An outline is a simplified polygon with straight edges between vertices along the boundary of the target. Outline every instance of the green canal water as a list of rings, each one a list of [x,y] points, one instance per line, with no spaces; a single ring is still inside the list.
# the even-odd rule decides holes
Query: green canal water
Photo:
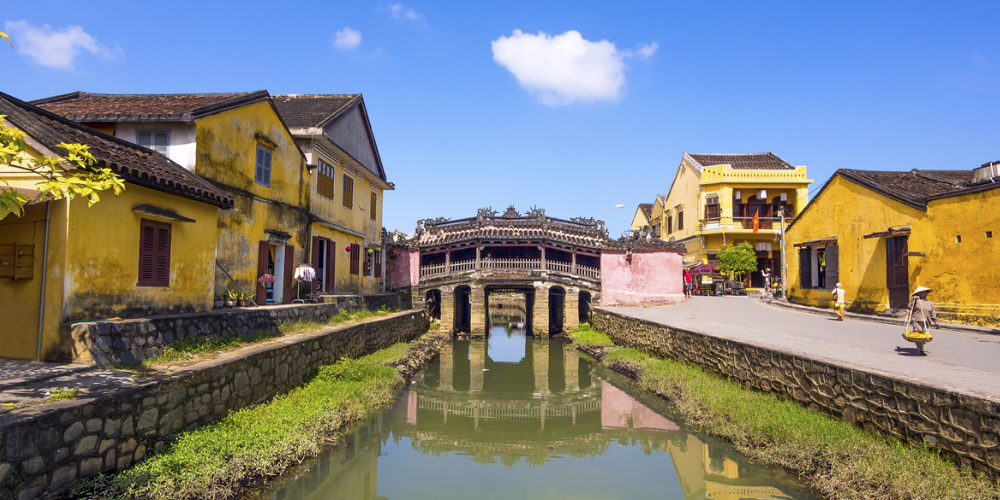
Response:
[[[724,443],[686,428],[662,401],[630,388],[630,381],[596,366],[559,341],[526,336],[523,330],[494,326],[488,340],[457,341],[402,390],[393,408],[354,429],[340,445],[295,468],[254,496],[258,499],[322,500],[499,499],[703,499],[726,500],[757,499],[819,499],[809,489],[779,470],[756,466]]]

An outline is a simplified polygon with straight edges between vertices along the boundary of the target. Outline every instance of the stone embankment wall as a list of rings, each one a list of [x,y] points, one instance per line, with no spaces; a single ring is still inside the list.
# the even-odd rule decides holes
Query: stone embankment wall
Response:
[[[897,437],[918,446],[926,445],[940,449],[958,462],[995,475],[1000,474],[1000,402],[932,387],[770,349],[675,328],[618,314],[602,309],[594,309],[593,328],[608,334],[616,343],[663,357],[673,358],[731,378],[748,387],[798,401],[815,410],[824,411],[873,432]]]
[[[402,341],[408,341],[427,331],[428,321],[423,311],[409,311],[358,324],[327,328],[319,332],[294,336],[255,347],[250,347],[164,375],[137,380],[136,385],[91,390],[79,399],[36,406],[5,413],[0,419],[0,500],[25,500],[55,497],[69,489],[77,480],[100,473],[123,470],[164,445],[174,433],[189,430],[218,420],[229,412],[262,402],[302,384],[313,371],[342,357],[356,357]]]
[[[230,334],[246,337],[259,332],[278,334],[280,325],[300,321],[326,322],[341,311],[373,310],[383,306],[397,309],[401,306],[399,294],[324,296],[321,304],[300,304],[224,309],[201,313],[167,315],[117,321],[100,321],[69,324],[75,345],[73,361],[79,363],[93,363],[102,368],[120,364],[124,365],[135,364],[158,355],[174,341],[189,338],[217,338],[221,335]]]

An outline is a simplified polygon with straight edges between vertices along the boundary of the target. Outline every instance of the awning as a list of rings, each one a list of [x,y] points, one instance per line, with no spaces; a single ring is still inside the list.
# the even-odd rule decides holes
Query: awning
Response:
[[[824,246],[830,244],[837,244],[837,240],[836,236],[831,238],[827,238],[807,241],[808,242],[797,243],[792,246],[799,247]]]
[[[911,228],[907,227],[896,229],[889,228],[885,231],[879,232],[874,233],[863,236],[864,239],[878,238],[883,237],[889,237],[905,235],[909,235],[911,232]]]

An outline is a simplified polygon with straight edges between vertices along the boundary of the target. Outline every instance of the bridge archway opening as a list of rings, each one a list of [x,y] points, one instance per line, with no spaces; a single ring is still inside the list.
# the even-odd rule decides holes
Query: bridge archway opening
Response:
[[[563,333],[565,305],[565,297],[566,293],[565,289],[560,286],[554,286],[549,289],[548,305],[549,313],[549,334],[552,335]]]
[[[425,306],[428,316],[433,319],[440,320],[441,316],[441,292],[437,289],[427,290],[425,297]]]
[[[579,323],[588,323],[590,320],[591,303],[592,297],[591,293],[587,291],[581,291],[579,294],[578,305]]]
[[[529,336],[533,335],[532,330],[534,295],[534,287],[526,286],[517,286],[491,285],[484,288],[484,296],[486,319],[486,326],[487,338],[491,334],[493,326],[506,326],[524,330],[525,334]]]
[[[467,285],[463,285],[455,288],[453,293],[454,299],[454,317],[453,332],[471,333],[471,315],[472,311],[471,298],[471,287]]]

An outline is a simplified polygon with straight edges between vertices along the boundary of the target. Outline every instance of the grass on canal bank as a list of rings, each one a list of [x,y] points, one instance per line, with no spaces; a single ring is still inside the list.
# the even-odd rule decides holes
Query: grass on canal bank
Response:
[[[917,499],[1000,500],[1000,486],[996,481],[955,465],[933,450],[915,447],[893,439],[878,436],[822,413],[812,411],[793,401],[781,401],[768,394],[747,390],[737,383],[674,360],[656,358],[634,349],[615,347],[607,335],[581,324],[581,329],[568,334],[584,351],[603,353],[601,363],[615,371],[634,377],[641,387],[671,401],[689,425],[732,442],[737,449],[752,459],[786,468],[797,473],[825,496],[832,499],[877,499],[892,500]]]
[[[401,343],[357,359],[344,359],[323,367],[305,384],[267,403],[232,412],[218,422],[180,435],[170,444],[145,461],[115,476],[100,476],[77,487],[78,498],[155,499],[229,499],[263,479],[273,477],[305,458],[317,454],[322,446],[336,439],[340,430],[349,424],[369,418],[390,405],[404,382],[397,366],[412,366],[414,356],[428,353],[428,346],[438,341],[432,333],[407,344]]]

